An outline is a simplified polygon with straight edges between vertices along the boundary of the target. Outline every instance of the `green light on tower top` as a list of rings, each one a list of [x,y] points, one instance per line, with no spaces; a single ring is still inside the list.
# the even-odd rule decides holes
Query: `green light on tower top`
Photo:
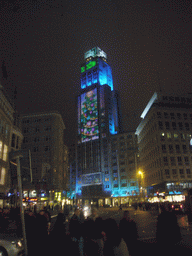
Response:
[[[81,73],[85,72],[85,67],[83,67],[85,66],[81,67]]]
[[[96,66],[96,61],[91,61],[87,63],[86,66],[86,70],[87,70],[95,66]]]
[[[85,72],[85,70],[88,70],[95,66],[96,66],[96,61],[91,61],[87,63],[86,66],[87,67],[83,66],[81,68],[81,73]]]

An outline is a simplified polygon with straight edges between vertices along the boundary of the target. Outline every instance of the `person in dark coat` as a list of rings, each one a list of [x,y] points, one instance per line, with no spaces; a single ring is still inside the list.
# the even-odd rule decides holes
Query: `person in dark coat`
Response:
[[[98,218],[94,221],[93,219],[86,219],[83,225],[83,255],[88,256],[103,256],[104,242],[102,232],[102,219]]]
[[[26,235],[28,251],[28,255],[31,256],[35,255],[36,254],[36,250],[34,250],[35,248],[34,244],[36,243],[35,237],[36,237],[37,228],[36,223],[36,217],[32,211],[27,211],[25,215],[25,223]]]
[[[41,211],[37,214],[36,221],[36,231],[35,235],[36,239],[36,243],[34,245],[36,249],[36,255],[47,255],[49,247],[48,246],[48,229],[47,231],[48,224],[46,216],[45,216],[43,211]]]
[[[64,221],[65,223],[65,218],[63,213],[59,213],[57,216],[57,218],[53,228],[49,235],[49,241],[50,247],[49,245],[50,250],[50,252],[49,250],[50,255],[60,255],[61,252],[65,246],[66,240],[66,233],[65,226]]]
[[[67,243],[69,254],[66,255],[77,255],[75,256],[81,255],[80,247],[81,247],[82,229],[82,225],[80,217],[80,210],[77,208],[74,213],[70,220],[69,225],[69,234],[68,234],[66,239],[67,241]]]
[[[169,251],[171,254],[171,251],[174,245],[178,243],[181,239],[181,236],[180,229],[177,222],[177,218],[175,214],[171,212],[165,211],[164,211],[158,216],[157,223],[157,227],[156,236],[157,242],[159,245],[159,249],[163,251],[164,253],[166,250],[168,256]]]
[[[131,220],[129,211],[127,209],[125,212],[124,210],[124,215],[122,219],[120,220],[119,227],[120,233],[122,237],[126,243],[129,250],[130,255],[134,255],[135,250],[136,250],[138,234],[137,229],[136,222],[135,224],[134,220]]]
[[[104,220],[103,231],[105,233],[103,254],[113,256],[111,255],[118,256],[129,256],[129,249],[126,244],[124,240],[121,235],[120,231],[116,222],[114,219],[109,218],[109,219]]]

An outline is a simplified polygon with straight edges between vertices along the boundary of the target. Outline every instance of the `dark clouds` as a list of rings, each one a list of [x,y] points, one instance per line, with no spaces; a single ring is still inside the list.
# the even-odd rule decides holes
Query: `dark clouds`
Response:
[[[191,57],[192,47],[191,24],[191,2],[185,0],[181,1],[153,0],[149,1],[135,0],[112,1],[108,0],[98,1],[29,1],[2,2],[0,14],[2,20],[0,25],[1,45],[1,63],[5,63],[8,77],[0,80],[10,95],[16,85],[17,89],[17,109],[22,112],[31,112],[45,110],[58,110],[62,114],[66,127],[66,143],[70,144],[75,134],[76,117],[75,96],[79,93],[80,85],[80,65],[83,61],[84,52],[97,45],[108,54],[108,61],[112,68],[114,83],[114,88],[119,90],[122,101],[122,109],[126,129],[134,129],[139,120],[139,116],[153,93],[160,89],[172,92],[191,91]],[[137,121],[132,121],[135,116]]]

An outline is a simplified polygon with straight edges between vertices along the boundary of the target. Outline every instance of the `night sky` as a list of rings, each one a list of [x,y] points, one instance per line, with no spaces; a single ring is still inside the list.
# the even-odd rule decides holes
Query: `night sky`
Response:
[[[142,0],[126,0],[80,1],[74,0],[56,1],[26,1],[0,1],[0,67],[0,80],[9,95],[13,98],[13,93],[16,87],[17,91],[16,107],[20,113],[32,113],[47,110],[56,110],[61,113],[66,127],[65,134],[65,143],[69,145],[74,142],[76,123],[76,112],[75,97],[80,93],[80,66],[84,60],[84,53],[96,45],[106,52],[112,71],[114,83],[114,88],[120,91],[123,118],[125,130],[134,130],[138,124],[140,115],[154,92],[159,90],[178,93],[191,92],[192,52],[192,2],[188,0]]]

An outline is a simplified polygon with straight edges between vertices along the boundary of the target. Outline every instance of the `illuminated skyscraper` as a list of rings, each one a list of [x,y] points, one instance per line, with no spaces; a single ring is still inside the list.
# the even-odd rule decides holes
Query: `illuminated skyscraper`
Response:
[[[101,198],[112,192],[109,185],[109,189],[104,189],[104,175],[105,170],[104,163],[104,152],[110,152],[110,145],[109,141],[111,136],[122,131],[121,122],[120,106],[118,92],[113,90],[113,81],[111,68],[107,62],[107,55],[100,48],[96,47],[86,52],[84,56],[85,61],[81,66],[81,90],[77,100],[78,110],[78,133],[77,156],[76,190],[76,194],[84,198]]]

